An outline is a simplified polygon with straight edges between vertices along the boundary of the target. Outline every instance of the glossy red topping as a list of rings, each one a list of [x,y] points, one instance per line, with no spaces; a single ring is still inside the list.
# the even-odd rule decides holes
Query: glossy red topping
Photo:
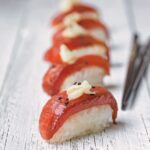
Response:
[[[107,28],[105,24],[103,24],[100,20],[86,19],[82,19],[83,20],[79,20],[77,23],[81,26],[88,30],[88,29],[92,29],[97,28],[104,30],[105,34],[106,32],[107,37],[109,37],[109,33]]]
[[[53,19],[52,24],[54,26],[58,25],[58,24],[62,23],[63,19],[68,15],[75,12],[81,13],[88,12],[97,12],[94,8],[84,4],[77,4],[73,6],[70,10],[63,12],[62,12]]]
[[[76,23],[84,28],[84,29],[89,30],[94,29],[98,29],[96,28],[103,30],[108,38],[109,36],[109,34],[107,28],[102,22],[98,20],[88,19],[82,19],[76,22]],[[58,28],[58,32],[57,30],[56,32],[53,36],[53,41],[55,41],[66,28],[66,26],[63,27],[59,29]]]
[[[108,61],[109,59],[109,49],[105,43],[105,42],[98,40],[97,40],[91,36],[85,35],[80,36],[72,38],[66,38],[60,35],[59,36],[55,38],[55,41],[53,47],[48,50],[45,54],[44,59],[53,63],[54,64],[60,64],[64,63],[61,58],[60,53],[60,47],[63,43],[64,44],[71,50],[73,50],[81,48],[86,46],[99,45],[105,47],[107,56],[108,56]]]
[[[46,140],[48,140],[52,138],[53,136],[63,124],[67,119],[69,117],[74,114],[86,109],[96,106],[105,105],[109,105],[112,109],[113,110],[112,115],[113,122],[115,123],[115,120],[117,116],[117,110],[118,110],[116,101],[115,99],[110,92],[108,92],[105,88],[99,87],[96,87],[91,89],[91,91],[93,91],[97,94],[92,95],[86,94],[84,94],[80,97],[76,99],[69,101],[67,95],[66,91],[60,93],[55,96],[54,96],[47,102],[42,111],[40,116],[39,125],[40,132],[42,137]]]
[[[46,74],[45,75],[43,81],[43,88],[49,95],[53,95],[58,93],[63,82],[68,76],[78,71],[79,71],[84,68],[89,67],[94,67],[92,66],[98,67],[104,69],[105,73],[105,74],[109,74],[109,62],[105,59],[99,56],[84,56],[79,59],[73,64],[69,65],[67,64],[57,65],[54,67],[50,68]]]
[[[92,45],[99,44],[101,45],[103,43],[106,45],[103,41],[96,39],[90,35],[89,34],[76,36],[77,37],[66,37],[62,35],[64,34],[60,33],[58,34],[52,39],[53,41],[54,46],[60,46],[61,44],[65,44],[71,49],[78,48],[80,47]]]

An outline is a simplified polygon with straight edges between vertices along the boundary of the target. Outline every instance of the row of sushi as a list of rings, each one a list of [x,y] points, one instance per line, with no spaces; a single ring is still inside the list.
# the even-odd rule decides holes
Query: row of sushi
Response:
[[[45,140],[52,142],[57,142],[59,143],[72,138],[77,137],[95,132],[100,131],[107,127],[112,120],[114,123],[117,115],[117,104],[115,99],[108,90],[100,86],[104,77],[109,74],[110,65],[109,60],[109,49],[108,44],[109,36],[108,31],[104,23],[99,19],[99,15],[96,9],[89,5],[79,2],[79,0],[65,0],[63,4],[63,10],[52,20],[52,25],[56,31],[52,37],[52,47],[45,53],[45,60],[52,64],[43,78],[43,88],[48,95],[52,96],[50,100],[44,106],[40,116],[39,127],[41,135]]]

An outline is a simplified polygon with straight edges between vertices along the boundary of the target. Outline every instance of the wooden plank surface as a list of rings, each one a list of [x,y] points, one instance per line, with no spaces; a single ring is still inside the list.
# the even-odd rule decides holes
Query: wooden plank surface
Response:
[[[2,86],[4,78],[7,73],[5,72],[8,72],[7,67],[10,68],[11,68],[12,61],[14,61],[16,52],[16,48],[18,44],[18,33],[21,32],[22,27],[22,23],[24,22],[22,17],[24,17],[25,9],[27,2],[28,1],[10,0],[8,4],[8,1],[0,1],[0,87]]]
[[[49,144],[42,140],[38,131],[38,120],[43,104],[48,100],[48,96],[45,95],[41,87],[42,77],[49,66],[41,59],[44,53],[50,44],[50,38],[51,30],[49,26],[49,21],[53,14],[57,11],[56,6],[56,1],[54,0],[47,1],[47,0],[33,0],[27,2],[26,7],[23,11],[25,16],[21,21],[22,25],[18,30],[17,40],[15,48],[17,52],[14,59],[11,63],[11,67],[6,64],[5,70],[10,70],[4,83],[3,84],[3,89],[0,98],[0,150],[24,150],[22,149],[30,150],[47,149],[56,150],[68,150],[72,149],[85,150],[128,150],[150,150],[150,119],[149,112],[150,104],[148,90],[145,82],[143,82],[138,98],[138,102],[135,109],[131,111],[123,112],[119,110],[118,121],[117,125],[112,125],[112,127],[100,133],[84,137],[80,139],[74,140],[58,145]],[[111,44],[113,48],[111,53],[112,65],[111,75],[107,80],[107,85],[117,99],[120,108],[124,79],[127,67],[131,35],[126,15],[123,1],[119,0],[100,1],[98,0],[93,1],[85,0],[88,2],[94,3],[98,8],[102,10],[103,18],[108,25],[112,36],[111,40]],[[9,60],[4,52],[0,49],[0,53],[2,53],[5,61],[5,57]],[[12,38],[15,37],[17,28],[12,33]],[[15,5],[16,9],[20,10],[20,5]],[[10,50],[15,49],[11,45]],[[5,72],[0,68],[0,72]],[[4,43],[4,50],[6,46]],[[14,19],[14,25],[16,21]]]

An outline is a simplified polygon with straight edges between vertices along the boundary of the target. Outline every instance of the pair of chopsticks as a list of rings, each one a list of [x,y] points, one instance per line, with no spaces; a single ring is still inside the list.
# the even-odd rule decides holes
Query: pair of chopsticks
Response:
[[[127,74],[125,84],[122,101],[122,107],[121,105],[122,110],[126,110],[128,106],[129,107],[132,107],[134,103],[142,81],[143,76],[146,74],[146,71],[148,67],[150,60],[150,39],[145,45],[141,45],[140,41],[139,43],[139,38],[137,34],[135,34],[133,38],[133,40],[131,52],[129,60],[129,62]]]

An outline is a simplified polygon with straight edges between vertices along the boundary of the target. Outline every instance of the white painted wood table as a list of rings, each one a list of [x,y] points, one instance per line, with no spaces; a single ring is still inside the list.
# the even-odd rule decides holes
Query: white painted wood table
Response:
[[[28,1],[18,0],[1,0],[0,3],[0,150],[49,150],[77,150],[129,150],[150,150],[150,72],[144,79],[138,97],[136,106],[133,110],[124,112],[120,110],[118,115],[117,124],[106,130],[101,133],[93,134],[77,140],[72,140],[60,145],[51,145],[42,140],[38,131],[38,122],[41,109],[44,103],[48,100],[48,96],[43,91],[41,87],[42,77],[49,66],[42,59],[44,53],[50,45],[50,40],[51,30],[49,26],[49,21],[58,9],[57,5],[61,1],[51,0],[32,0]],[[111,71],[111,75],[109,78],[109,88],[113,93],[117,100],[120,108],[120,104],[121,100],[124,81],[127,67],[131,38],[131,34],[123,0],[109,0],[105,1],[95,0],[92,1],[88,0],[87,1],[92,3],[102,10],[102,16],[106,23],[107,23],[111,33],[111,46],[112,44],[111,57],[112,64]],[[150,13],[150,0],[132,0],[136,24],[139,31],[144,39],[150,35],[150,21],[149,17]]]

